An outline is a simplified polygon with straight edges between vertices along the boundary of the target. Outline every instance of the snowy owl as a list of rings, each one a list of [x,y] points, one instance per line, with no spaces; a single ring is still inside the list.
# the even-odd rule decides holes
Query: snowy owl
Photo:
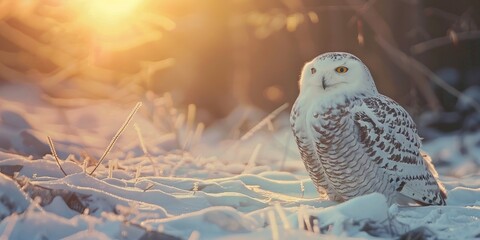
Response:
[[[358,57],[348,53],[334,52],[322,54],[304,65],[301,75],[299,95],[292,109],[290,120],[292,129],[305,166],[318,191],[326,193],[329,199],[337,201],[344,201],[354,197],[374,192],[378,192],[385,195],[389,203],[409,204],[415,202],[422,205],[445,205],[446,195],[445,189],[438,179],[438,175],[429,157],[421,149],[421,140],[417,133],[415,124],[405,109],[391,99],[379,93],[368,69]]]

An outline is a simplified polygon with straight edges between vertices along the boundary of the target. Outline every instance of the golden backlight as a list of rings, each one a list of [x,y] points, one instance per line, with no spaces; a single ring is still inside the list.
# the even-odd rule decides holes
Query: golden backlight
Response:
[[[150,0],[73,0],[65,3],[69,11],[73,12],[76,25],[80,31],[86,31],[90,37],[90,42],[96,57],[100,54],[104,55],[111,52],[128,50],[149,42],[157,41],[162,38],[162,30],[171,30],[176,26],[173,22],[156,11],[151,9],[151,5],[156,3]]]
[[[143,0],[78,0],[73,2],[73,6],[79,17],[80,22],[91,27],[97,34],[104,35],[118,35],[135,25],[140,17],[140,6]]]

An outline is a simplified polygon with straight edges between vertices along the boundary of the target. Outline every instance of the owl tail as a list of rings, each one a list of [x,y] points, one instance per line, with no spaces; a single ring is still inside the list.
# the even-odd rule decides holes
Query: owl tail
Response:
[[[421,205],[445,205],[446,203],[447,193],[443,185],[438,178],[438,174],[435,169],[431,161],[431,159],[425,152],[421,152],[421,156],[423,160],[423,167],[425,167],[422,174],[409,176],[406,181],[402,181],[397,189],[399,193],[409,198],[415,202]],[[420,165],[417,167],[421,167]]]
[[[432,174],[436,181],[441,195],[444,200],[448,199],[447,198],[447,192],[444,186],[439,180],[439,176],[436,170],[433,165],[431,157],[425,152],[421,150],[420,149],[420,153],[423,158],[429,172]]]

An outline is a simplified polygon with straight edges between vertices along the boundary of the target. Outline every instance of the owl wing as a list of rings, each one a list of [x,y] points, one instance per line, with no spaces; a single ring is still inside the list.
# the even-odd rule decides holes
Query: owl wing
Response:
[[[363,146],[367,155],[382,169],[384,173],[390,176],[388,181],[393,184],[398,192],[420,203],[426,204],[445,205],[446,193],[445,189],[442,184],[438,181],[438,175],[433,166],[429,157],[421,151],[421,140],[419,136],[414,122],[405,109],[391,99],[381,94],[376,97],[370,97],[362,99],[362,101],[352,109],[352,116],[356,129],[357,139]]]

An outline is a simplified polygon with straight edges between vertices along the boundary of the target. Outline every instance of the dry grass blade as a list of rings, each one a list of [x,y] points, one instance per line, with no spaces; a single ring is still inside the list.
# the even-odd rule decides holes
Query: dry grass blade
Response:
[[[273,111],[261,121],[250,130],[241,137],[240,140],[243,141],[248,139],[256,132],[262,128],[270,122],[279,114],[286,109],[289,105],[288,103],[285,103]]]
[[[189,237],[188,240],[196,240],[200,239],[200,233],[198,231],[194,230]]]
[[[198,123],[194,131],[193,132],[193,128],[189,129],[191,128],[187,127],[187,131],[186,138],[184,145],[182,149],[184,150],[188,150],[189,149],[195,144],[199,143],[201,139],[205,126],[203,123]]]
[[[67,176],[66,172],[65,172],[60,163],[60,161],[55,148],[52,140],[48,135],[47,137],[48,143],[52,154],[54,157],[58,166],[64,175]]]
[[[99,160],[97,164],[90,174],[88,175],[92,175],[102,162],[113,147],[116,142],[120,136],[124,131],[132,119],[135,114],[142,105],[141,101],[140,103],[139,101],[128,116],[127,118],[120,128],[112,139]]]
[[[10,222],[9,220],[4,228],[2,235],[0,236],[0,240],[8,240],[12,233],[15,227],[19,217],[17,213],[14,212],[13,214],[9,216]]]
[[[305,211],[304,207],[302,206],[300,206],[298,210],[298,214],[299,226],[300,229],[305,228],[306,228],[307,231],[312,232],[313,232],[313,226],[312,226],[308,215]]]
[[[145,156],[151,162],[154,172],[155,176],[157,176],[159,175],[158,172],[156,165],[154,161],[150,155],[146,147],[145,143],[143,139],[143,136],[140,129],[136,123],[135,122],[134,127],[135,129],[140,142],[140,145]]]
[[[140,129],[136,123],[135,122],[134,127],[135,129],[140,142],[140,146],[145,155],[149,154],[148,153],[146,146],[143,139],[143,136]]]
[[[302,210],[302,206],[299,206],[297,212],[298,229],[303,230],[304,228],[304,221],[303,214],[301,210]]]
[[[303,181],[300,181],[300,186],[301,194],[302,192],[301,198],[304,198],[305,188]]]
[[[284,151],[282,158],[281,164],[280,166],[280,170],[283,171],[284,169],[287,158],[288,153],[289,149],[289,144],[293,135],[292,136],[291,132],[288,132]]]
[[[260,143],[256,145],[254,150],[253,151],[245,168],[243,172],[244,173],[248,172],[247,171],[255,166],[255,163],[259,153],[262,146]]]
[[[284,228],[286,229],[290,229],[292,228],[288,219],[285,212],[284,211],[281,207],[279,203],[275,203],[274,205],[275,209],[277,212],[280,218],[283,223]]]
[[[242,142],[249,139],[250,138],[258,131],[267,125],[279,114],[287,108],[289,104],[285,103],[273,111],[259,122],[259,123],[252,128],[246,133],[241,137],[239,141],[235,141],[228,149],[224,151],[224,154],[236,149],[240,144]],[[245,114],[242,118],[246,118]],[[238,122],[240,123],[244,121],[243,120]]]
[[[202,135],[205,129],[205,125],[204,123],[201,123],[197,124],[197,126],[193,135],[193,142],[195,143],[199,143],[202,138]]]
[[[196,105],[192,104],[190,104],[188,105],[187,116],[187,130],[191,130],[193,127],[195,121],[197,109],[196,110]]]
[[[279,232],[277,223],[274,211],[272,210],[271,210],[267,212],[267,214],[268,218],[271,229],[272,235],[272,240],[276,240],[280,239],[279,236]]]

